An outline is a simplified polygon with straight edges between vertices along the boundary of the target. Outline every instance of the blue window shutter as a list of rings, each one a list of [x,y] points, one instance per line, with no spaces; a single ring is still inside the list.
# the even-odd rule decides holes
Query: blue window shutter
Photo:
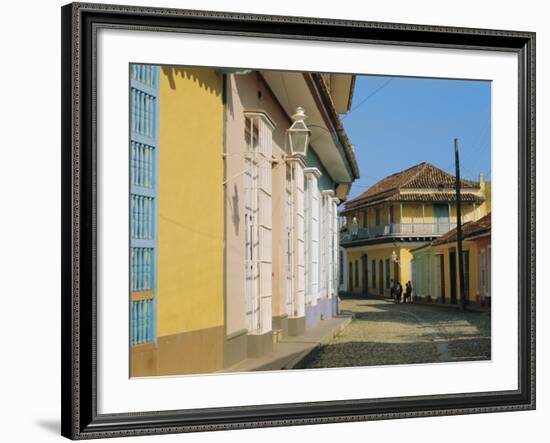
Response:
[[[130,320],[130,344],[135,345],[156,342],[157,279],[158,205],[158,152],[159,94],[159,66],[131,64],[130,69],[130,231],[130,289],[131,293]]]

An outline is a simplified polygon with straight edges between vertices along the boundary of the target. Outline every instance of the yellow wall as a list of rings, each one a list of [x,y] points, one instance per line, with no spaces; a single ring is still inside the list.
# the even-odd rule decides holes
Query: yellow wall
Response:
[[[363,293],[363,275],[364,271],[361,257],[366,254],[368,262],[368,288],[369,294],[378,295],[380,294],[379,268],[380,264],[380,260],[382,260],[382,283],[383,295],[389,295],[390,290],[386,288],[386,259],[390,259],[390,280],[395,279],[394,270],[394,265],[392,259],[392,253],[394,250],[399,258],[398,275],[398,280],[404,288],[406,281],[412,280],[410,273],[410,265],[412,257],[409,248],[385,244],[383,244],[378,247],[370,246],[371,247],[347,251],[347,258],[345,266],[349,274],[349,263],[353,262],[353,275],[351,292],[358,293]],[[372,284],[372,261],[376,260],[376,289]],[[359,260],[359,274],[358,285],[355,285],[355,261]]]
[[[402,213],[403,217],[401,220],[401,208],[399,203],[393,204],[394,223],[435,223],[433,205],[433,203],[424,203],[424,217],[421,203],[402,203]],[[385,204],[376,206],[372,206],[367,209],[360,209],[347,215],[347,222],[350,227],[354,216],[357,218],[359,228],[363,227],[364,214],[366,213],[368,222],[367,227],[372,228],[376,227],[376,207],[380,208],[380,225],[384,225],[388,224],[389,205]],[[476,205],[475,209],[473,203],[463,203],[462,208],[462,217],[464,222],[472,220],[476,220],[486,215],[491,209],[491,188],[490,183],[485,183],[482,187],[486,200],[482,204]],[[452,203],[450,211],[451,222],[456,222],[456,204]]]
[[[485,197],[485,201],[480,205],[481,212],[481,216],[483,216],[490,212],[491,212],[492,190],[491,182],[489,182],[483,181],[480,186],[483,193]]]
[[[411,266],[412,254],[408,248],[400,248],[398,254],[399,252],[400,268],[400,280],[399,280],[403,287],[408,281],[412,281],[412,276],[410,272]]]
[[[455,262],[456,282],[456,295],[457,301],[460,301],[460,286],[458,270],[458,250],[456,242],[437,247],[435,248],[437,253],[442,253],[444,256],[445,291],[445,297],[447,302],[449,302],[451,295],[450,269],[449,252],[451,248],[455,248],[456,258]],[[463,241],[463,251],[469,251],[469,301],[475,301],[478,290],[478,268],[477,264],[478,258],[478,250],[475,242]]]
[[[399,222],[406,223],[418,223],[423,221],[422,214],[422,204],[403,204],[403,219]],[[424,222],[433,222],[432,217],[427,218],[426,215],[429,206],[430,212],[431,213],[433,212],[431,206],[432,205],[425,205],[424,210]],[[395,207],[394,212],[396,215],[396,219],[400,221],[401,209],[398,203]]]
[[[223,288],[223,162],[222,158],[223,134],[222,76],[211,69],[185,69],[174,67],[162,67],[160,76],[158,228],[158,298],[157,335],[162,336],[222,326],[224,321]]]

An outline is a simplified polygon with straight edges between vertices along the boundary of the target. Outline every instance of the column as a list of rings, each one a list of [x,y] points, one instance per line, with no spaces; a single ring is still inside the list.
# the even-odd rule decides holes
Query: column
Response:
[[[293,172],[293,206],[294,210],[293,219],[293,238],[294,248],[293,255],[294,259],[293,263],[294,279],[293,292],[294,290],[294,302],[292,317],[305,317],[305,219],[304,215],[305,209],[304,180],[304,163],[301,158],[289,159]]]
[[[332,201],[334,194],[334,190],[322,190],[323,207],[322,224],[323,228],[322,233],[322,280],[322,289],[321,296],[323,299],[323,311],[322,309],[323,318],[330,318],[333,312],[332,305],[332,297],[333,277],[334,273],[333,266],[332,243],[333,237],[332,227],[333,215],[333,205]]]
[[[306,299],[307,305],[316,306],[318,302],[319,296],[319,227],[320,222],[319,217],[319,211],[320,203],[319,199],[320,195],[318,187],[318,179],[322,173],[316,168],[304,168],[305,178],[308,182],[308,200],[307,204],[308,214],[306,218],[306,244],[307,258],[305,262],[306,284]]]
[[[338,205],[340,201],[337,197],[332,198],[333,210],[333,240],[332,244],[333,258],[333,270],[334,268],[333,277],[333,295],[336,296],[338,295],[339,282],[340,278],[339,273],[339,235],[338,212]]]
[[[292,181],[291,185],[292,193],[292,233],[291,237],[292,257],[292,295],[292,303],[288,319],[288,332],[289,336],[294,336],[302,334],[305,330],[306,325],[305,316],[305,221],[304,213],[305,209],[304,198],[304,162],[302,157],[295,156],[288,159],[287,163],[291,170]]]

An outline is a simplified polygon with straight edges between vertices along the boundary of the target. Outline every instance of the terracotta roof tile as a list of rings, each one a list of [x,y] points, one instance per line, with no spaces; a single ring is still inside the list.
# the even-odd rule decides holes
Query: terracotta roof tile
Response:
[[[487,214],[487,215],[476,221],[468,222],[462,225],[462,231],[463,239],[477,235],[491,230],[491,213]],[[457,238],[457,230],[458,229],[454,228],[442,236],[432,242],[432,245],[436,246],[448,243],[455,242]]]
[[[427,162],[423,162],[419,164],[397,173],[393,174],[382,179],[362,194],[346,203],[346,209],[350,209],[374,200],[384,200],[389,197],[399,193],[401,189],[453,188],[455,184],[455,177]],[[478,189],[478,184],[472,181],[463,179],[461,182],[461,189]],[[424,200],[427,201],[450,201],[448,200],[441,200],[445,197],[433,197],[435,200]],[[440,193],[428,193],[435,196]]]
[[[385,201],[406,202],[452,202],[456,201],[456,193],[450,192],[431,192],[429,193],[397,193],[383,200]],[[478,202],[483,201],[483,198],[479,195],[473,193],[461,191],[461,198],[463,202]]]

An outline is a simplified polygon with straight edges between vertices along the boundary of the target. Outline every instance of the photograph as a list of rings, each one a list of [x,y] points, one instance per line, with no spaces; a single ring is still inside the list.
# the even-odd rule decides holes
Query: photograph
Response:
[[[262,371],[305,370],[393,365],[440,364],[491,360],[491,243],[492,81],[483,79],[412,77],[333,72],[313,72],[232,67],[164,65],[130,62],[128,77],[130,118],[128,131],[129,285],[129,302],[129,374],[131,378]]]

